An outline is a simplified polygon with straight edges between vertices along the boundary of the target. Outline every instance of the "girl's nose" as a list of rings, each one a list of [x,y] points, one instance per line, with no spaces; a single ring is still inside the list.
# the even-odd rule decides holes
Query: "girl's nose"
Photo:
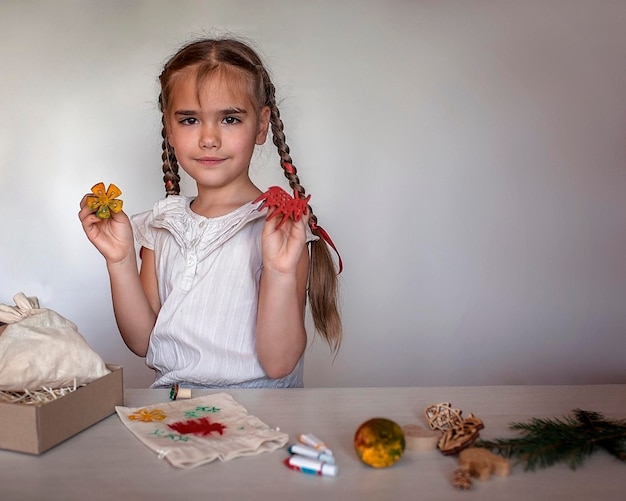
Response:
[[[215,148],[219,147],[220,140],[219,136],[219,132],[218,128],[210,124],[205,124],[201,129],[201,133],[199,141],[201,148]]]

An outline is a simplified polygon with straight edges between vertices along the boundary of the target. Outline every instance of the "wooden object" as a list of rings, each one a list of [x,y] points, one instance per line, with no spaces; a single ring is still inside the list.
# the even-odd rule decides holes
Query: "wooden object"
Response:
[[[478,437],[480,429],[485,428],[482,420],[470,414],[468,418],[463,418],[461,410],[452,408],[449,402],[442,403],[429,406],[423,411],[431,429],[444,432],[437,444],[442,453],[448,455],[455,454],[474,443]]]
[[[410,424],[402,427],[405,436],[406,450],[411,451],[426,451],[436,449],[438,441],[441,437],[441,432],[435,431],[427,430],[416,424]]]
[[[470,414],[470,416],[462,421],[461,425],[454,428],[451,428],[445,431],[438,443],[438,447],[443,454],[448,455],[455,454],[464,449],[472,445],[477,439],[480,431],[484,426],[483,421]]]
[[[510,472],[510,464],[508,459],[493,453],[486,449],[477,447],[471,447],[464,450],[459,453],[459,465],[461,469],[469,471],[472,476],[478,478],[483,481],[489,479],[493,473],[498,476],[508,476]]]

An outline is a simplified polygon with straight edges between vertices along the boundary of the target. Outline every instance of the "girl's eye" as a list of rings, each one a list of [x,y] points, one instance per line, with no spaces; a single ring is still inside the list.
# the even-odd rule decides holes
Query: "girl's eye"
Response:
[[[226,124],[234,124],[239,123],[242,121],[236,117],[232,116],[225,116],[222,121]]]
[[[187,117],[189,118],[184,118],[178,122],[184,125],[193,125],[198,123],[197,119],[193,117]]]

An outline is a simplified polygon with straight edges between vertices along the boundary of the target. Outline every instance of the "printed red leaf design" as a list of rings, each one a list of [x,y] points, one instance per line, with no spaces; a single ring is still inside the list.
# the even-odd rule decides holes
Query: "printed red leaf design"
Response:
[[[181,434],[192,434],[202,436],[207,436],[214,432],[216,432],[223,436],[223,430],[227,427],[217,422],[213,423],[206,417],[202,418],[168,424],[168,427]]]

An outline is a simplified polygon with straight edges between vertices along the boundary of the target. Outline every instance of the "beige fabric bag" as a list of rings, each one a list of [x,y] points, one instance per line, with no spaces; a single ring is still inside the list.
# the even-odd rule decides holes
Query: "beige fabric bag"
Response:
[[[276,450],[284,447],[288,440],[288,435],[270,427],[254,415],[249,414],[247,410],[227,393],[217,393],[211,395],[135,408],[117,406],[116,411],[122,422],[141,442],[175,467],[186,469],[193,468],[216,460],[227,461],[240,457],[255,455]]]
[[[0,305],[0,321],[8,324],[0,329],[0,390],[9,391],[36,391],[43,387],[52,389],[87,384],[102,377],[110,372],[98,354],[90,348],[83,336],[79,333],[76,325],[52,310],[40,308],[36,298],[28,298],[22,292],[13,297],[17,306]]]

